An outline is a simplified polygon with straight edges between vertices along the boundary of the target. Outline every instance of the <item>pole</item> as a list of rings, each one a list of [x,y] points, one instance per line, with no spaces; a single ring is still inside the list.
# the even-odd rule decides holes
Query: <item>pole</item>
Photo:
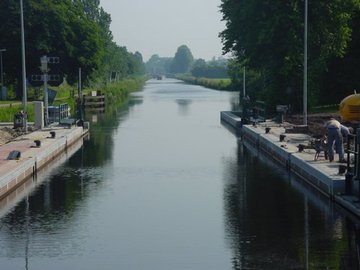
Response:
[[[6,51],[6,49],[0,49],[0,62],[1,78],[1,88],[0,90],[1,94],[4,86],[3,77],[3,64],[2,53]]]
[[[243,98],[245,98],[246,92],[246,76],[245,65],[243,68]]]
[[[26,73],[25,54],[25,48],[24,29],[23,2],[24,1],[20,0],[20,5],[21,25],[21,35],[22,55],[22,80],[23,96],[23,100],[24,120],[24,130],[26,134],[28,130],[27,123],[27,98],[26,79]]]
[[[81,83],[82,85],[81,78],[82,80],[81,75],[81,68],[79,68],[78,75],[79,79],[78,84],[78,96],[80,99],[81,95],[81,86],[82,88]]]
[[[304,28],[304,72],[303,91],[303,124],[306,125],[307,125],[307,59],[307,48],[308,25],[308,0],[305,0],[305,9]]]
[[[83,116],[82,115],[82,81],[81,72],[81,68],[79,68],[78,73],[78,97],[77,102],[78,116],[78,120],[82,120]]]
[[[49,123],[49,118],[48,101],[48,88],[47,84],[48,80],[48,73],[46,72],[44,72],[43,76],[45,77],[43,78],[44,84],[44,95],[45,111],[45,126],[47,127]]]
[[[45,115],[44,114],[45,125],[47,128],[49,120],[48,101],[48,70],[49,72],[48,66],[49,58],[45,55],[40,58],[40,62],[41,64],[40,68],[43,73],[44,91],[44,97]]]

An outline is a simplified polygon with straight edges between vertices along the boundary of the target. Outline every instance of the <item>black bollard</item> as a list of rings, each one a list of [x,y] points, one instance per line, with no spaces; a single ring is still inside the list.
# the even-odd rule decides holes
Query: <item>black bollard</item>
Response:
[[[345,194],[348,195],[352,195],[352,186],[353,174],[351,172],[347,172],[345,176]]]
[[[39,140],[34,140],[35,145],[38,149],[41,145],[41,141]]]
[[[55,138],[56,134],[56,132],[54,131],[52,131],[50,132],[51,138]]]

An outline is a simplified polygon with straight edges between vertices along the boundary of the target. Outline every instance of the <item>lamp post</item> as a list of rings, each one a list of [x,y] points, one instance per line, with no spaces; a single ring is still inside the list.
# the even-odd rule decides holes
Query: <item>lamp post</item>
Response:
[[[304,70],[303,89],[303,124],[306,125],[307,125],[307,59],[307,45],[308,25],[308,0],[305,0],[305,7],[304,26]]]
[[[0,64],[1,80],[1,87],[0,91],[1,90],[0,92],[2,93],[4,85],[3,78],[3,64],[2,57],[2,53],[6,51],[6,49],[0,49]]]
[[[26,134],[28,130],[27,123],[27,98],[26,79],[26,74],[25,55],[25,47],[24,28],[23,8],[23,2],[24,1],[20,0],[20,6],[21,26],[21,35],[22,55],[22,81],[23,95],[23,99],[24,119],[24,130]]]

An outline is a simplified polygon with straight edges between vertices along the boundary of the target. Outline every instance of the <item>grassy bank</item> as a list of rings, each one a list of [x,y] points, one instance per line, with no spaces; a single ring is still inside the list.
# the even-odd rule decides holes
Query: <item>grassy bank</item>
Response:
[[[210,78],[196,77],[189,75],[188,75],[181,74],[176,76],[176,78],[184,81],[190,84],[200,85],[209,88],[219,90],[230,90],[231,84],[231,79],[227,78],[215,79]]]
[[[100,91],[105,95],[107,104],[120,104],[126,100],[129,94],[129,93],[140,90],[144,84],[147,79],[147,77],[143,76],[145,77],[140,77],[128,79],[125,79],[120,81],[112,82],[100,87],[86,88],[83,92],[83,94],[88,94],[92,91]]]
[[[108,83],[105,85],[101,85],[94,87],[84,88],[81,93],[84,95],[88,94],[92,91],[99,91],[105,95],[107,104],[114,104],[119,105],[124,102],[127,98],[130,92],[137,91],[141,89],[148,77],[140,77],[125,79],[119,81]],[[75,115],[76,110],[75,109],[77,93],[78,91],[76,87],[65,84],[60,85],[62,86],[56,87],[50,87],[57,92],[55,101],[53,105],[58,105],[64,103],[68,103],[71,109],[72,115]],[[13,101],[2,101],[0,104],[0,122],[13,122],[14,116],[15,114],[23,109],[22,105],[17,103],[21,103],[21,101],[11,100]],[[33,105],[31,100],[35,100],[35,98],[29,95],[28,108],[28,121],[33,121]],[[42,97],[39,97],[38,100],[42,100]]]
[[[23,110],[23,106],[20,104],[11,105],[12,106],[4,107],[0,107],[0,122],[13,122],[14,120],[14,115],[18,112],[22,110]],[[34,104],[30,103],[28,105],[28,121],[33,121],[33,105]]]

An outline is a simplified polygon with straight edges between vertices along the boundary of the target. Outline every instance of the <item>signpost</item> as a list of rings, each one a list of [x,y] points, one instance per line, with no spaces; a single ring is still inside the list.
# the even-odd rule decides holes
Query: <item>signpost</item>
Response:
[[[44,114],[45,122],[45,126],[48,126],[49,113],[48,106],[48,82],[51,81],[59,81],[60,79],[60,75],[50,74],[48,74],[50,70],[48,64],[56,64],[60,63],[59,58],[60,57],[54,57],[42,56],[40,59],[41,67],[40,65],[40,70],[41,70],[43,74],[41,75],[32,75],[31,78],[32,81],[43,81],[44,85],[44,95],[45,115]]]

